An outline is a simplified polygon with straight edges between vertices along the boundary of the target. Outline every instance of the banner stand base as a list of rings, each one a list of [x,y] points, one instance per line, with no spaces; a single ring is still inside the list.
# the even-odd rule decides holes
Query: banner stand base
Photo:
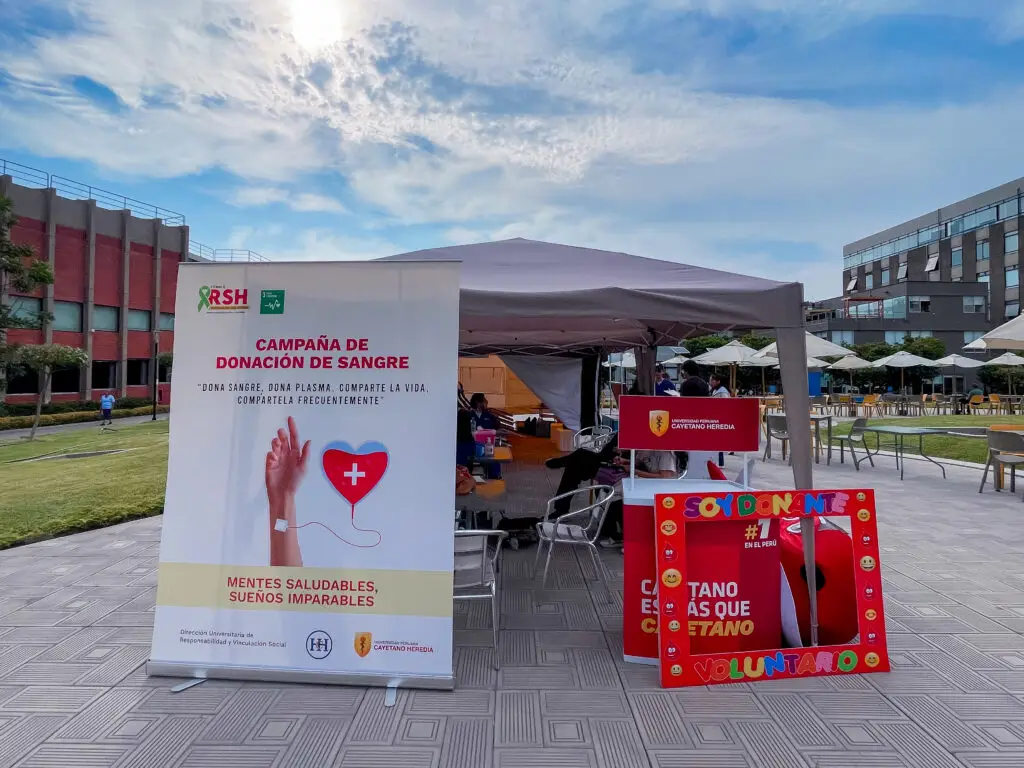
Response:
[[[387,673],[367,673],[300,670],[277,668],[230,666],[201,666],[188,663],[155,661],[149,660],[146,665],[146,674],[151,677],[189,678],[200,681],[210,679],[326,685],[337,685],[396,688],[413,688],[435,690],[453,690],[455,686],[454,676],[397,676]]]

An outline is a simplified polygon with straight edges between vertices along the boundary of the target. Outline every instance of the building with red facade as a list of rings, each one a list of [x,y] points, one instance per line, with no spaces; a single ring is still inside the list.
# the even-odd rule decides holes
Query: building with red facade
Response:
[[[157,354],[173,350],[175,293],[179,263],[189,259],[189,231],[182,216],[123,198],[119,200],[64,179],[41,174],[36,186],[24,184],[24,167],[6,164],[0,177],[0,195],[10,198],[18,220],[10,235],[15,243],[28,245],[54,269],[55,282],[30,296],[11,295],[3,298],[17,315],[30,319],[43,312],[51,318],[37,330],[11,329],[7,340],[13,344],[59,343],[86,349],[90,360],[83,368],[55,371],[48,396],[54,400],[95,400],[108,391],[120,397],[151,398],[153,375],[158,375]],[[8,380],[7,403],[34,401],[37,394],[36,377],[30,372]],[[169,402],[169,384],[160,376],[159,400]],[[121,211],[100,206],[123,203]],[[73,199],[66,194],[79,196],[97,199]]]

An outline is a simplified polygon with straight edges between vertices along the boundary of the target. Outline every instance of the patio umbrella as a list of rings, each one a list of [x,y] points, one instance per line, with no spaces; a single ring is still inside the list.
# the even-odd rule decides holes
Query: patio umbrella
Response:
[[[850,355],[842,358],[835,363],[828,366],[830,370],[845,370],[850,372],[850,384],[853,385],[853,372],[857,370],[874,367],[872,363],[854,355]]]
[[[619,361],[606,361],[603,365],[606,367],[629,368],[636,368],[634,351],[625,351],[622,355]]]
[[[1024,350],[1024,316],[1019,316],[990,331],[975,342],[968,346],[973,349],[980,348],[972,346],[981,342],[985,345],[981,348],[992,349]]]
[[[767,391],[765,373],[766,368],[776,367],[776,358],[768,357],[754,357],[744,362],[737,364],[741,367],[757,367],[761,369],[762,373],[762,393],[766,395]]]
[[[807,332],[805,340],[807,355],[814,358],[835,357],[842,357],[854,355],[854,351]],[[777,345],[772,343],[756,353],[756,357],[778,357]]]
[[[809,356],[807,359],[807,369],[820,369],[829,367],[828,363],[815,357]],[[773,368],[781,368],[780,364],[775,364]]]
[[[953,390],[952,395],[956,396],[956,368],[959,367],[968,369],[980,367],[986,363],[956,354],[952,354],[935,361],[935,366],[948,367],[953,367]],[[1024,363],[1024,358],[1020,358],[1022,363]]]
[[[659,364],[664,366],[673,365],[680,365],[688,359],[690,359],[683,355],[678,355],[667,360]]]
[[[708,351],[692,359],[699,364],[710,366],[730,366],[730,389],[735,391],[735,372],[736,366],[754,358],[756,351],[736,340],[734,340],[723,346]]]
[[[1008,352],[993,359],[979,364],[986,366],[1004,366],[1013,368],[1017,367],[1024,366],[1024,357],[1010,352]],[[1013,394],[1014,385],[1012,372],[1008,375],[1010,390],[1010,394]]]
[[[937,367],[936,361],[917,356],[905,351],[901,351],[892,355],[879,359],[873,363],[873,367],[879,368],[884,367],[900,369],[901,375],[900,389],[902,390],[904,386],[904,369],[914,367]]]

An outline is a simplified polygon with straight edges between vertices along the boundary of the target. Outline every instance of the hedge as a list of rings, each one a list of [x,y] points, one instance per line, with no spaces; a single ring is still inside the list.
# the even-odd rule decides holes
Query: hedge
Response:
[[[41,427],[96,421],[100,420],[100,411],[79,411],[41,415],[39,425]],[[25,429],[31,429],[35,416],[9,416],[0,418],[0,430]],[[114,419],[148,415],[152,413],[152,405],[143,407],[115,409],[112,413]],[[157,413],[165,413],[169,411],[169,405],[157,405]]]
[[[78,400],[74,401],[57,401],[42,405],[42,414],[59,414],[77,412],[98,412],[100,408],[100,402],[92,400]],[[31,416],[35,415],[36,402],[29,403],[0,403],[0,418],[4,417]],[[144,398],[117,398],[116,403],[117,409],[135,409],[152,405],[152,399]]]

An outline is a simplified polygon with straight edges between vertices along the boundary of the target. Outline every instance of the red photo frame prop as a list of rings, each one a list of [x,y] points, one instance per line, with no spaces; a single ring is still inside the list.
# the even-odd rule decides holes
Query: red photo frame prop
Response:
[[[661,684],[665,688],[889,671],[874,493],[869,489],[847,490],[754,491],[708,494],[668,494],[655,497],[659,627],[659,655]],[[743,523],[748,537],[751,529],[771,530],[765,519],[789,526],[804,518],[815,519],[816,543],[823,537],[817,529],[821,518],[846,517],[850,519],[854,574],[851,588],[855,593],[857,634],[852,643],[806,647],[729,651],[695,654],[691,653],[691,592],[708,587],[712,601],[719,592],[726,601],[735,590],[727,587],[689,586],[687,578],[687,530],[692,524]],[[711,614],[742,614],[735,626],[718,632],[735,646],[735,638],[747,630],[742,625],[743,606],[725,604]],[[819,625],[826,604],[819,590]],[[800,622],[801,637],[807,642],[806,620]],[[803,604],[810,603],[804,581]],[[793,589],[795,603],[802,604],[797,590]],[[804,564],[801,553],[797,570]],[[780,547],[780,566],[784,565]]]

